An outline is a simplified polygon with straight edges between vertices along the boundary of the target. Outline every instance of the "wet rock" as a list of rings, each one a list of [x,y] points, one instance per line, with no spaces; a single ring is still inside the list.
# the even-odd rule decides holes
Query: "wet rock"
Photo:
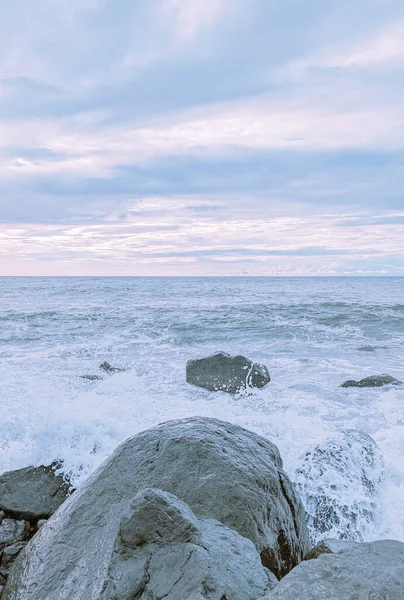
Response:
[[[383,346],[377,345],[374,346],[370,345],[365,345],[358,347],[358,350],[364,352],[373,352],[380,349],[387,349],[387,346]]]
[[[270,376],[266,366],[256,363],[240,355],[236,356],[232,356],[223,352],[219,352],[208,357],[189,361],[186,366],[186,381],[191,384],[204,388],[211,391],[224,391],[234,394],[244,389],[251,388],[261,388],[270,382]]]
[[[354,548],[359,546],[359,542],[352,541],[348,540],[341,540],[332,538],[328,538],[319,542],[304,558],[304,560],[309,560],[317,558],[322,554],[330,554],[335,553]]]
[[[190,600],[229,598],[236,600],[254,600],[276,585],[278,580],[261,564],[259,556],[252,542],[215,520],[198,519],[187,505],[169,493],[153,489],[145,489],[136,496],[131,506],[128,516],[123,518],[118,534],[107,579],[104,583],[104,591],[101,596],[102,600],[131,600],[135,598],[163,598],[167,600],[185,599]]]
[[[125,370],[123,369],[111,366],[107,361],[104,361],[100,366],[99,368],[110,374],[113,373],[123,372]]]
[[[117,373],[125,371],[125,369],[123,369],[116,367],[111,366],[107,361],[105,361],[99,365],[99,368],[105,372],[109,374]],[[93,374],[84,374],[86,375],[81,375],[78,377],[92,381],[104,380],[103,379],[103,377],[99,375]]]
[[[25,521],[20,521],[8,518],[4,518],[0,526],[0,551],[6,547],[14,544],[21,541],[28,539],[30,528],[29,524]]]
[[[14,544],[5,548],[4,548],[1,560],[1,568],[4,570],[9,570],[15,560],[23,548],[26,546],[27,542],[26,541],[22,541]]]
[[[310,545],[303,507],[282,467],[282,462],[277,447],[264,438],[240,427],[214,419],[195,417],[162,424],[128,439],[114,453],[59,509],[56,515],[43,525],[18,558],[11,571],[5,593],[5,600],[36,600],[40,597],[71,600],[72,584],[74,580],[76,598],[98,600],[108,577],[111,557],[122,518],[127,515],[132,500],[142,489],[150,487],[167,491],[189,506],[198,519],[213,519],[253,542],[263,564],[278,576],[283,575],[296,565],[310,549]]]
[[[401,385],[402,382],[389,375],[375,375],[363,379],[359,381],[351,380],[347,380],[340,386],[345,388],[350,387],[361,387],[359,388],[368,387],[380,387],[386,385]]]
[[[47,519],[40,519],[37,523],[37,529],[41,529],[39,528],[42,527],[47,521]]]
[[[325,534],[330,537],[359,541],[363,541],[363,534],[372,521],[375,507],[374,498],[381,482],[383,471],[383,462],[381,454],[375,441],[363,431],[346,430],[316,446],[305,455],[301,466],[295,473],[295,484],[305,506],[308,517],[308,523],[313,543],[317,543]]]
[[[49,518],[65,500],[69,492],[68,485],[61,476],[56,475],[52,467],[39,466],[41,467],[30,467],[5,473],[0,476],[0,508],[9,516],[19,519],[34,521],[41,518]]]
[[[266,600],[366,600],[370,599],[391,600],[402,600],[404,596],[404,544],[398,541],[384,540],[365,544],[361,544],[356,548],[333,554],[324,554],[315,560],[304,561],[290,573],[266,596]]]

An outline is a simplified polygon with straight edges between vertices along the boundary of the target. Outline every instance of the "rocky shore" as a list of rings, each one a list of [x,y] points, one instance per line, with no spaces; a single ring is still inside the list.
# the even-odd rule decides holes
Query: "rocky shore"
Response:
[[[196,417],[164,423],[125,441],[77,492],[69,493],[67,482],[50,467],[30,468],[4,474],[0,479],[0,535],[2,600],[203,600],[347,599],[377,597],[398,600],[404,597],[404,544],[389,540],[365,544],[353,541],[323,540],[313,548],[307,524],[310,519],[317,519],[320,534],[326,527],[328,518],[332,524],[336,513],[332,500],[319,496],[317,505],[311,498],[311,514],[306,514],[301,499],[285,472],[277,447],[265,438],[232,424],[209,418]],[[369,456],[362,464],[365,488],[374,486],[374,481],[366,480],[366,465],[379,461],[372,438],[345,432],[339,441],[345,451],[352,452],[352,465],[365,451]],[[308,463],[335,468],[338,447],[333,443],[322,451],[316,448],[302,465],[302,478],[297,486],[304,495],[304,478],[314,474]],[[356,484],[350,469],[340,476],[347,486]],[[349,540],[349,528],[347,523],[344,530]]]
[[[76,492],[64,476],[61,463],[9,472],[0,476],[0,600],[319,600],[404,599],[404,544],[390,539],[364,544],[367,525],[373,522],[376,498],[383,476],[383,459],[375,441],[363,431],[346,430],[307,451],[292,483],[285,471],[278,448],[267,439],[241,427],[212,418],[195,417],[163,423],[126,440]],[[210,390],[234,394],[267,385],[271,381],[267,367],[244,358],[220,352],[208,357],[187,362],[186,382]],[[386,375],[345,382],[344,387],[401,384]],[[99,367],[109,374],[122,371],[106,362]]]
[[[61,465],[55,464],[48,467],[43,466],[36,468],[30,467],[6,473],[0,476],[0,596],[3,591],[11,568],[19,553],[24,549],[28,542],[67,498],[69,494],[69,486],[62,476],[56,474],[56,470]]]

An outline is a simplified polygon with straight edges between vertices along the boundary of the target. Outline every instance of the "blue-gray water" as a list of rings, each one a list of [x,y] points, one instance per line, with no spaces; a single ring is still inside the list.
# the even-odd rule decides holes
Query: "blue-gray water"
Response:
[[[393,537],[404,541],[404,388],[344,389],[339,387],[343,380],[386,372],[404,381],[404,278],[0,278],[0,384],[2,411],[0,426],[0,471],[61,459],[77,485],[125,438],[160,421],[194,415],[214,416],[245,426],[273,440],[279,447],[291,479],[305,450],[326,437],[346,428],[361,429],[373,436],[384,453],[385,477],[377,501],[377,519],[367,538]],[[185,364],[188,359],[209,354],[217,350],[240,353],[268,365],[273,380],[268,387],[251,395],[230,396],[223,393],[211,393],[185,384]],[[100,371],[99,364],[105,360],[127,371],[110,376]],[[104,379],[93,381],[79,378],[84,374],[97,374]]]

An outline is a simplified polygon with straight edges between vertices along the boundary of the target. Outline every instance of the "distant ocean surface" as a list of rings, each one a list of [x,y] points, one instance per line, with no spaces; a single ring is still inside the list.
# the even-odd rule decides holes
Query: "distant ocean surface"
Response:
[[[339,387],[342,382],[384,372],[404,381],[404,278],[41,278],[0,278],[0,472],[35,464],[49,464],[58,458],[77,486],[126,438],[160,422],[199,414],[227,420],[257,432],[273,441],[280,449],[285,468],[292,480],[306,449],[344,429],[360,429],[371,435],[380,447],[385,461],[385,477],[377,498],[376,521],[366,534],[367,539],[392,538],[404,541],[404,386],[363,389]],[[205,356],[219,350],[242,355],[267,365],[273,381],[263,390],[234,397],[224,393],[211,393],[185,383],[185,366],[187,359]],[[104,360],[126,371],[108,376],[98,367]],[[82,379],[79,375],[99,375],[101,380]]]

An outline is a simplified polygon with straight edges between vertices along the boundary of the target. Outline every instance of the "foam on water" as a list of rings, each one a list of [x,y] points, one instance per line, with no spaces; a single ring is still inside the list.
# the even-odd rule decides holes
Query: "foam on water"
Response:
[[[404,386],[367,389],[338,387],[345,379],[356,379],[382,372],[404,380],[404,279],[320,279],[114,278],[1,278],[0,283],[0,383],[2,410],[0,429],[0,471],[61,459],[75,486],[80,484],[125,438],[163,421],[195,415],[211,416],[227,420],[260,433],[278,445],[287,471],[292,479],[307,449],[344,429],[362,429],[377,441],[384,458],[385,474],[376,501],[376,521],[364,532],[367,540],[390,537],[404,541]],[[235,397],[222,393],[211,393],[185,384],[185,362],[190,358],[206,355],[218,350],[240,353],[269,366],[272,382],[263,390]],[[105,360],[127,371],[111,375],[103,374],[98,365]],[[79,378],[84,374],[97,374],[104,378],[98,382]]]

